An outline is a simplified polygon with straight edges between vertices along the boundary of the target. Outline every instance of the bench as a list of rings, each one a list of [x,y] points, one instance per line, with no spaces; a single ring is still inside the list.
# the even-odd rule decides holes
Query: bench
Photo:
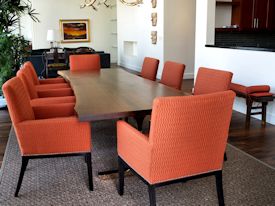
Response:
[[[270,93],[270,86],[266,85],[246,86],[238,84],[232,83],[231,84],[230,88],[235,92],[238,97],[241,97],[246,99],[247,108],[246,117],[246,124],[249,125],[250,123],[251,116],[256,115],[262,115],[262,125],[266,125],[266,111],[268,103],[273,101],[275,97],[273,93]],[[255,102],[261,104],[257,106],[253,106],[254,101]]]

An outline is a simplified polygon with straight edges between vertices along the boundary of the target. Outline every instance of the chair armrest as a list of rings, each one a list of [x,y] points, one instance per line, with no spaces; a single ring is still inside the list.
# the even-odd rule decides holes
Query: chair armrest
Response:
[[[149,181],[150,173],[150,168],[151,156],[152,146],[149,142],[149,138],[137,130],[127,123],[123,121],[118,121],[117,124],[117,139],[118,155],[133,169],[144,178]]]
[[[62,83],[66,83],[66,81],[62,78],[52,78],[50,79],[40,79],[39,82],[41,84],[53,84]]]
[[[35,116],[36,119],[45,119],[63,117],[68,117],[73,116],[76,114],[74,109],[75,105],[74,103],[62,103],[58,104],[45,105],[37,106],[32,106]]]
[[[36,91],[42,91],[54,89],[60,89],[67,88],[71,88],[69,84],[67,83],[59,83],[55,84],[44,84],[36,85],[35,87]]]
[[[69,117],[65,118],[61,118],[40,120],[34,120],[26,121],[19,123],[15,125],[15,129],[19,143],[22,155],[44,155],[55,154],[78,153],[85,153],[91,151],[91,131],[89,123],[80,123],[77,118],[73,117]]]
[[[69,88],[63,88],[61,89],[53,89],[45,91],[37,91],[39,98],[51,97],[55,97],[70,96],[74,96],[73,90]]]

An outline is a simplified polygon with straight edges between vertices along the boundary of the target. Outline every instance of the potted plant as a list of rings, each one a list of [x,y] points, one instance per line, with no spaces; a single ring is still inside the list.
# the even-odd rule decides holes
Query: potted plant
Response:
[[[5,101],[2,95],[2,86],[6,81],[14,76],[19,69],[22,63],[29,53],[27,49],[29,45],[29,41],[25,40],[23,36],[19,34],[15,34],[15,30],[20,28],[20,17],[23,15],[29,15],[33,21],[39,22],[34,9],[32,9],[31,3],[27,0],[27,2],[18,0],[0,0],[0,62],[0,108],[5,106]]]

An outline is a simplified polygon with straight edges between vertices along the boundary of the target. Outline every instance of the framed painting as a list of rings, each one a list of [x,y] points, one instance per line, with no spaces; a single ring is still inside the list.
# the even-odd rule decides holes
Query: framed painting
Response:
[[[63,43],[69,43],[86,42],[90,42],[90,23],[89,19],[81,19],[79,20],[60,20],[61,41]]]

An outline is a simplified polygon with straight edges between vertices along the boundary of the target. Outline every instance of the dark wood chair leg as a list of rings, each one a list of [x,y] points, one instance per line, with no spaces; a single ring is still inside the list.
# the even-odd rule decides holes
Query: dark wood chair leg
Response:
[[[267,104],[269,103],[265,102],[262,102],[262,125],[264,125],[265,127],[266,123],[266,112]]]
[[[156,199],[155,186],[151,185],[148,185],[148,189],[150,202],[150,206],[156,206]]]
[[[89,186],[89,190],[92,191],[93,191],[93,181],[92,166],[92,162],[91,153],[87,153],[85,156],[86,163],[87,163],[88,174]]]
[[[227,157],[226,151],[224,154],[224,161],[227,161],[228,158]]]
[[[137,123],[138,130],[141,131],[142,131],[143,122],[146,115],[145,115],[141,113],[137,113],[134,117]]]
[[[249,123],[250,125],[251,113],[253,102],[252,100],[248,99],[250,97],[247,97],[246,104],[247,102],[247,106],[246,119],[246,124],[248,127]]]
[[[119,156],[118,160],[119,176],[118,192],[121,197],[124,193],[124,174],[125,170],[123,161],[122,161]]]
[[[20,190],[24,175],[26,169],[28,164],[29,158],[27,157],[22,157],[22,161],[20,174],[17,186],[16,191],[14,195],[16,197],[18,197],[19,190]]]
[[[225,205],[224,202],[223,186],[222,179],[222,171],[218,171],[215,175],[216,181],[216,186],[218,198],[219,204],[219,206],[223,206]]]

